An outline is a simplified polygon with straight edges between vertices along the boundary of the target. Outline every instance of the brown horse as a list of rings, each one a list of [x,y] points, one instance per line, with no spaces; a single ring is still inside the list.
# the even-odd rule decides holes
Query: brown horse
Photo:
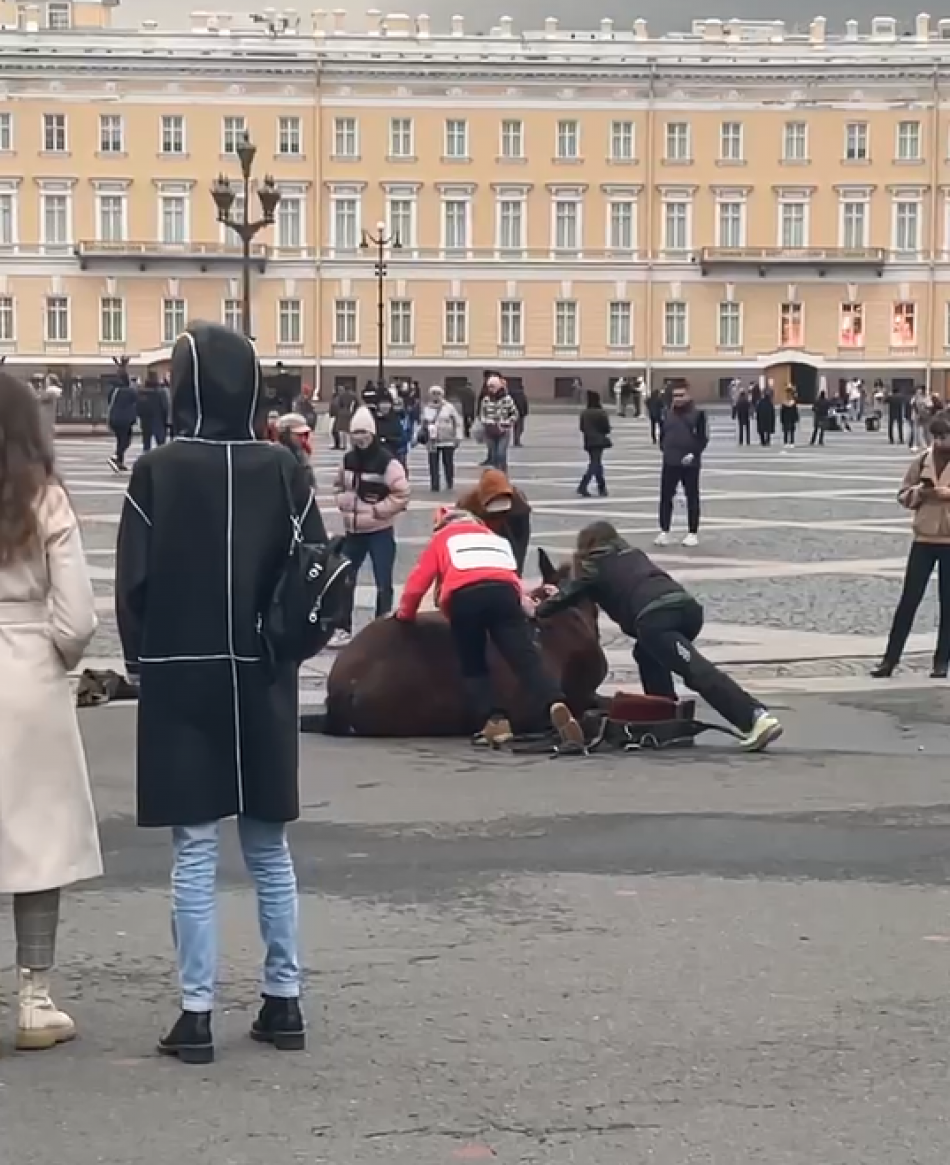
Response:
[[[477,730],[464,695],[464,688],[449,626],[440,613],[422,613],[412,624],[384,618],[367,625],[337,656],[328,678],[325,731],[333,735],[353,735],[365,737],[465,737]],[[595,608],[583,605],[538,622],[541,647],[548,670],[556,677],[575,716],[596,705],[596,690],[608,673],[607,662],[599,643]],[[532,731],[540,726],[532,722],[532,712],[514,675],[492,648],[491,663],[493,678],[516,732]],[[563,576],[543,550],[538,552],[543,582],[557,583]]]

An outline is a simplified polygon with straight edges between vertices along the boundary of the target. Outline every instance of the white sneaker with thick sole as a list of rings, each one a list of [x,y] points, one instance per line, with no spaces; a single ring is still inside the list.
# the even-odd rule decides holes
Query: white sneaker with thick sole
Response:
[[[352,641],[352,633],[339,629],[333,633],[327,647],[338,649],[346,646]]]
[[[56,1007],[50,996],[49,978],[46,973],[21,969],[19,973],[19,1000],[18,1021],[15,1045],[19,1050],[46,1050],[76,1037],[76,1025],[70,1016]]]
[[[665,546],[669,545],[671,540],[668,532],[661,531],[654,540],[654,545],[661,546]]]
[[[772,743],[781,737],[783,733],[782,726],[776,717],[764,710],[758,716],[752,728],[741,740],[741,746],[744,751],[754,752],[763,751]]]
[[[682,544],[686,547],[694,547],[698,545],[698,535],[694,533],[688,533],[684,538]]]

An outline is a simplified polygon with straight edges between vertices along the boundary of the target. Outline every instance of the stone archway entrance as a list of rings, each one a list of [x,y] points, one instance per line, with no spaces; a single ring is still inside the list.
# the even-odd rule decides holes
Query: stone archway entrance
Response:
[[[790,389],[794,391],[799,401],[804,404],[812,404],[816,399],[820,386],[820,377],[819,370],[822,362],[820,357],[813,357],[800,350],[789,350],[770,353],[759,358],[763,373],[774,389],[776,400],[783,400]]]

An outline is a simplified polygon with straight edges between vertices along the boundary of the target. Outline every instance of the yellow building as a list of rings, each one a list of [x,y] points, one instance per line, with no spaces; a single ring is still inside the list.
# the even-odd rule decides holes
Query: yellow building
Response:
[[[196,14],[200,26],[176,32],[109,28],[110,5],[88,0],[52,0],[42,5],[0,2],[0,351],[10,364],[78,376],[107,370],[116,353],[155,359],[191,317],[240,322],[242,255],[237,237],[218,222],[209,187],[218,173],[239,177],[234,151],[246,131],[257,147],[255,179],[273,174],[281,194],[276,223],[255,239],[253,331],[266,364],[281,360],[321,386],[375,376],[378,345],[376,251],[359,245],[380,224],[400,245],[386,248],[383,288],[386,372],[435,383],[500,367],[540,399],[635,372],[653,380],[687,377],[699,395],[712,396],[733,376],[796,384],[806,394],[851,375],[926,381],[942,392],[950,359],[950,23],[921,16],[908,31],[886,16],[832,31],[818,18],[804,35],[792,35],[779,23],[701,22],[681,36],[651,39],[643,21],[624,29],[605,19],[595,33],[564,32],[552,18],[537,32],[516,32],[507,17],[489,36],[468,35],[460,18],[438,30],[425,18],[316,12],[303,21]]]

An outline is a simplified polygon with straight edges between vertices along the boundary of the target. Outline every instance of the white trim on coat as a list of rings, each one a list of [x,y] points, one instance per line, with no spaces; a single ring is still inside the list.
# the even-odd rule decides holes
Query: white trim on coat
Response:
[[[238,814],[243,815],[245,806],[244,791],[243,758],[241,744],[241,718],[239,685],[234,637],[233,576],[233,497],[234,492],[232,447],[228,444],[225,448],[226,457],[227,479],[226,592],[228,649],[232,676],[233,704]]]
[[[146,524],[151,528],[153,524],[151,520],[142,508],[128,492],[125,494],[125,500],[130,503]]]

